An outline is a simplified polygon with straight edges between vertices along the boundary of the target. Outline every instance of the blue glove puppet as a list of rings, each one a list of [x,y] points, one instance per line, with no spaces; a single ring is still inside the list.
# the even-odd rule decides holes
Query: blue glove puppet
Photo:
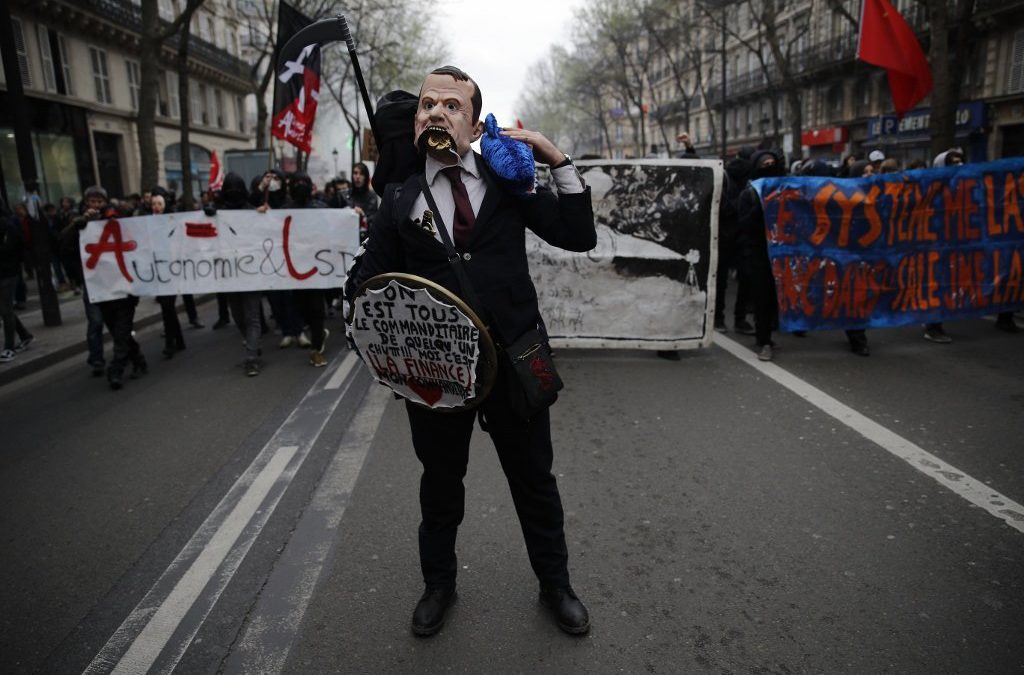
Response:
[[[482,156],[489,167],[496,175],[503,186],[515,195],[523,195],[534,189],[535,177],[535,163],[532,150],[528,144],[500,135],[501,130],[493,114],[488,114],[485,119],[484,132],[481,138]]]

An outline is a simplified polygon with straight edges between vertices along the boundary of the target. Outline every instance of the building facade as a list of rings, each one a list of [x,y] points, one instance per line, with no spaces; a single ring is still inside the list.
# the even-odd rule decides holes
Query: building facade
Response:
[[[154,187],[141,185],[137,127],[140,87],[139,47],[141,36],[141,9],[137,0],[10,0],[18,64],[30,117],[40,191],[45,200],[55,201],[62,196],[80,197],[85,187],[100,183],[115,198]],[[250,66],[240,58],[240,18],[234,0],[207,0],[193,17],[189,45],[189,110],[181,110],[176,63],[177,36],[165,41],[160,58],[159,89],[155,122],[160,184],[175,192],[181,193],[182,163],[179,128],[182,115],[189,115],[194,194],[207,187],[211,153],[253,147],[253,133],[246,119],[246,97],[252,93]],[[6,81],[0,78],[0,169],[7,202],[20,200],[23,189],[16,151]],[[172,20],[184,5],[184,0],[159,0],[161,22]]]
[[[685,130],[701,155],[719,156],[724,115],[727,155],[733,155],[743,146],[769,145],[783,148],[790,157],[819,157],[833,162],[850,153],[866,153],[876,148],[906,163],[915,159],[930,159],[930,97],[900,120],[895,115],[884,70],[856,60],[857,28],[830,0],[800,0],[782,3],[774,24],[799,92],[802,122],[799,138],[794,138],[787,102],[782,94],[780,69],[764,38],[765,28],[751,12],[748,0],[721,2],[711,10],[700,11],[695,0],[679,0],[676,11],[664,19],[684,26],[673,64],[663,51],[651,54],[644,82],[648,104],[640,107],[614,100],[605,114],[610,140],[583,150],[618,157],[666,156],[679,150],[674,137]],[[1024,154],[1024,0],[977,0],[973,21],[977,36],[958,90],[957,141],[972,162]],[[926,10],[917,0],[892,0],[927,48],[930,40]],[[841,0],[848,15],[859,19],[861,0]],[[645,120],[645,144],[636,133],[640,116]]]

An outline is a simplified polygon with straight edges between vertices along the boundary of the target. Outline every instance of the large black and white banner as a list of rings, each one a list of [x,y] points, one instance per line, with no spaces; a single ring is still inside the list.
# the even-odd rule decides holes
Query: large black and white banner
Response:
[[[98,302],[129,296],[153,296],[221,292],[343,287],[352,260],[359,249],[358,232],[359,216],[351,209],[282,209],[259,213],[253,210],[221,211],[210,217],[200,211],[92,221],[80,235],[80,252],[90,300]]]
[[[717,259],[718,214],[723,184],[723,164],[717,160],[597,160],[576,162],[592,193],[598,239],[597,248],[583,255],[554,248],[528,232],[527,246],[533,280],[538,292],[541,312],[555,347],[658,349],[662,351],[710,346]]]

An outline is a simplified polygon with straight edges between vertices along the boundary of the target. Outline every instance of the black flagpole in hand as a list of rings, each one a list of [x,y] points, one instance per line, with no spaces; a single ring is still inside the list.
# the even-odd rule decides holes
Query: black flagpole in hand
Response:
[[[304,28],[294,35],[281,49],[278,56],[278,64],[296,60],[300,52],[310,44],[325,44],[336,41],[344,41],[348,49],[357,83],[367,114],[372,133],[379,146],[379,138],[376,127],[374,112],[360,67],[354,41],[344,14],[336,17],[320,20]]]

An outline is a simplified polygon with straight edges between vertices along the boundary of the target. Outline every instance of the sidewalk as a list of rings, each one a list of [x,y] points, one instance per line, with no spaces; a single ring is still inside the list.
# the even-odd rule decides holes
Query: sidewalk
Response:
[[[62,325],[53,327],[45,327],[34,280],[28,282],[28,296],[25,309],[15,311],[25,327],[34,335],[34,340],[29,348],[19,353],[13,361],[0,364],[0,387],[77,354],[82,354],[83,365],[87,354],[85,309],[80,295],[75,295],[70,291],[59,294],[59,299]],[[160,307],[153,298],[141,298],[136,310],[135,321],[136,331],[162,321]],[[196,304],[200,305],[214,299],[214,294],[196,296]],[[179,298],[178,309],[183,324],[187,325],[184,316],[184,307]],[[109,334],[104,328],[104,342],[110,344]]]

